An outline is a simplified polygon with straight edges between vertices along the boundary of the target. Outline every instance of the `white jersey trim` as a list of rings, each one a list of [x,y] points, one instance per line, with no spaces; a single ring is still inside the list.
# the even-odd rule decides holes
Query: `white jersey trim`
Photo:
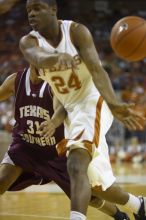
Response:
[[[26,95],[29,96],[30,96],[31,89],[30,88],[30,69],[28,69],[26,75],[25,81]]]
[[[42,98],[43,98],[44,91],[46,86],[47,86],[47,82],[45,81],[42,86],[40,90],[39,97]]]
[[[30,67],[27,71],[25,81],[26,95],[29,96],[30,96],[31,92],[30,83]],[[48,82],[44,82],[40,90],[39,95],[40,98],[43,98],[44,93],[47,83]]]

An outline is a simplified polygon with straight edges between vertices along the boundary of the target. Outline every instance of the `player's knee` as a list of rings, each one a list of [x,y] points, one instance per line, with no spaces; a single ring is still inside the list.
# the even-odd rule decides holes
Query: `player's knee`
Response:
[[[87,170],[90,160],[90,156],[89,159],[87,155],[88,155],[87,151],[78,149],[78,151],[75,151],[71,152],[71,153],[68,158],[67,162],[67,166],[69,174],[74,176],[83,175],[87,175]]]
[[[77,175],[81,172],[80,168],[79,163],[78,161],[74,161],[71,159],[69,159],[67,163],[67,166],[69,174],[73,176],[76,175]]]
[[[74,158],[73,160],[71,159],[68,160],[67,164],[68,172],[70,176],[76,179],[82,176],[82,177],[87,174],[87,171],[83,166],[82,162],[79,160]]]
[[[90,202],[90,206],[98,208],[102,206],[103,202],[103,200],[97,197],[93,196],[92,195]]]

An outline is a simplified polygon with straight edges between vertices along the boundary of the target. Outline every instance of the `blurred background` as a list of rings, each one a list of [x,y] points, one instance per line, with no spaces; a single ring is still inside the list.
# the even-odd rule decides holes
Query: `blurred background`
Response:
[[[139,110],[142,115],[146,116],[146,59],[142,60],[141,62],[129,63],[118,58],[112,51],[110,46],[109,37],[111,29],[115,22],[121,18],[128,15],[137,15],[146,18],[146,7],[145,0],[126,0],[128,1],[120,0],[58,0],[59,10],[58,14],[60,19],[73,20],[77,22],[81,22],[89,28],[93,36],[96,47],[104,67],[107,71],[119,99],[128,102],[135,102],[136,104],[135,109]],[[26,0],[0,0],[0,85],[7,76],[15,72],[28,66],[28,64],[24,59],[19,49],[19,39],[30,31],[27,18],[25,7]],[[107,135],[107,139],[109,144],[110,156],[113,163],[118,162],[143,163],[146,161],[146,130],[131,132],[124,128],[122,124],[115,120],[110,131]],[[9,144],[11,139],[11,131],[14,123],[13,114],[13,106],[14,100],[12,97],[9,101],[0,103],[0,159],[1,159]]]

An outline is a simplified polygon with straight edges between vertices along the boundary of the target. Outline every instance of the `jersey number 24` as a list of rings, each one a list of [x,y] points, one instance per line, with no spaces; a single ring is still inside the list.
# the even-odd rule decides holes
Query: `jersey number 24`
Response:
[[[70,76],[69,81],[68,79],[67,85],[65,82],[63,78],[64,77],[56,76],[52,77],[51,80],[53,81],[56,88],[58,92],[62,94],[66,94],[69,93],[71,88],[75,90],[77,90],[81,88],[81,83],[78,77],[75,73],[72,73]]]

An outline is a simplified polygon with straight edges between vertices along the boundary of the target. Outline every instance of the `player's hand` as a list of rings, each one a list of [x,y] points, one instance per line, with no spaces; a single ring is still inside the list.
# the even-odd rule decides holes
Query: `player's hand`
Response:
[[[128,129],[133,130],[143,130],[143,129],[146,124],[146,118],[140,115],[139,112],[135,111],[134,108],[135,105],[133,104],[127,104],[123,103],[121,104],[111,105],[110,108],[114,117],[121,121]]]
[[[52,119],[47,119],[46,121],[42,122],[39,128],[40,134],[40,136],[44,136],[46,138],[50,138],[55,132],[56,128],[53,122],[53,121],[50,120]]]
[[[70,55],[66,53],[60,53],[58,59],[58,61],[55,65],[56,68],[57,66],[57,69],[63,70],[70,69],[77,70],[78,67],[77,67],[74,57],[73,57]]]

